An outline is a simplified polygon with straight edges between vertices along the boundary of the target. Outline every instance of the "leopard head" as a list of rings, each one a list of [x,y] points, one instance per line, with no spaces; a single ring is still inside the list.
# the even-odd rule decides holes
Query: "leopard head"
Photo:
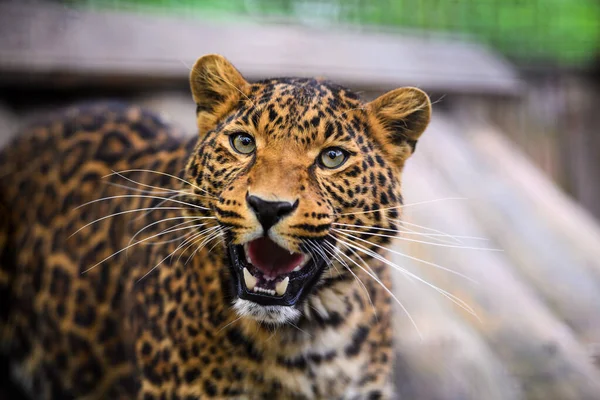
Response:
[[[366,104],[352,91],[323,80],[293,78],[273,79],[250,83],[224,58],[218,55],[207,55],[196,61],[190,76],[191,91],[197,107],[197,122],[200,139],[187,167],[187,180],[208,196],[203,205],[210,210],[227,233],[225,243],[235,308],[240,315],[276,325],[297,319],[303,314],[300,304],[320,290],[326,290],[328,283],[354,273],[352,269],[365,268],[356,262],[355,253],[370,246],[369,236],[373,229],[395,229],[402,201],[400,177],[406,159],[414,152],[417,141],[429,122],[431,106],[428,96],[417,88],[398,88]],[[350,231],[358,232],[366,243],[349,240]],[[382,243],[390,239],[378,236],[373,240]]]

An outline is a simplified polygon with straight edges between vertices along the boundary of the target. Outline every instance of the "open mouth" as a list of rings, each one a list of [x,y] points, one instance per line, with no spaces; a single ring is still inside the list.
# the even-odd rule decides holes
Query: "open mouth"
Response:
[[[325,260],[320,259],[316,260],[308,254],[291,252],[283,248],[267,237],[262,237],[249,242],[243,245],[229,245],[229,255],[238,298],[249,300],[262,305],[272,305],[293,306],[307,294],[322,272]]]

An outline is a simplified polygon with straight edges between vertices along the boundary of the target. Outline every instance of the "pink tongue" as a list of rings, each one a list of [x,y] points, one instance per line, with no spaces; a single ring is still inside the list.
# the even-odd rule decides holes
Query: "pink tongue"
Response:
[[[290,273],[302,260],[302,254],[296,253],[290,254],[288,250],[283,249],[274,242],[268,238],[264,237],[255,240],[249,243],[249,253],[252,264],[264,274],[268,276],[275,277],[282,274]]]

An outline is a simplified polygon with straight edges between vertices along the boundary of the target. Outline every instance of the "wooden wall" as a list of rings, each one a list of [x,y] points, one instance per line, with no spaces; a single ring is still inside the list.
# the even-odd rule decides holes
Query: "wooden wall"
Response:
[[[514,142],[557,184],[566,192],[588,209],[600,221],[600,79],[587,72],[557,71],[539,69],[534,71],[529,70],[522,73],[524,83],[521,97],[517,98],[488,97],[483,100],[477,96],[462,96],[456,102],[457,108],[461,109],[463,114],[470,114],[473,118],[488,119],[502,129],[505,135]]]

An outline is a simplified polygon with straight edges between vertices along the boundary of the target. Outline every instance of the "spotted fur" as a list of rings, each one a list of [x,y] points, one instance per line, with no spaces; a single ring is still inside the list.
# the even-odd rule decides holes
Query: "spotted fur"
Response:
[[[372,235],[396,227],[401,201],[400,171],[429,120],[430,104],[426,94],[416,89],[397,89],[367,104],[349,90],[325,81],[310,79],[275,79],[250,84],[223,57],[209,55],[198,60],[191,74],[191,89],[197,108],[199,137],[185,139],[153,114],[134,106],[103,104],[73,108],[34,125],[0,154],[0,351],[13,379],[31,398],[126,399],[378,399],[392,396],[392,370],[391,294],[380,285],[390,286],[389,273],[381,259],[363,256],[364,264],[333,229],[336,223],[353,224],[363,242],[353,242],[378,252],[390,239]],[[235,299],[225,244],[240,244],[260,235],[260,225],[245,200],[250,191],[267,199],[298,201],[297,210],[273,227],[278,243],[299,253],[332,237],[346,266],[332,258],[297,307],[277,309]],[[181,217],[206,217],[203,228],[219,232],[199,250],[197,245],[178,248],[180,241],[128,247],[134,234],[144,228],[134,241],[146,239],[185,221]],[[337,170],[321,169],[315,162],[322,148],[341,146],[349,152],[348,160]],[[252,157],[233,152],[227,135],[237,132],[249,133],[256,139],[257,151]],[[164,189],[185,191],[167,202]],[[134,191],[105,183],[109,181],[134,187]],[[96,219],[121,212],[125,213],[85,226]]]

